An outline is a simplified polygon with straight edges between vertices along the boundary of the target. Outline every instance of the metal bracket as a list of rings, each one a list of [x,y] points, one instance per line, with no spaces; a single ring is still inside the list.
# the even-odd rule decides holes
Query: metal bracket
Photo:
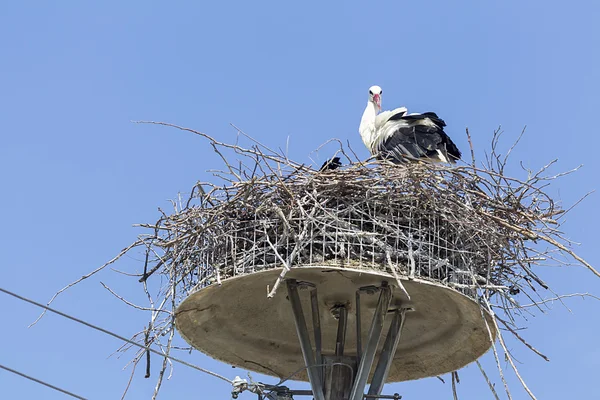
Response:
[[[314,400],[336,400],[341,397],[350,400],[379,399],[400,399],[401,395],[380,395],[389,373],[400,338],[405,319],[406,307],[395,310],[373,377],[368,394],[364,394],[368,378],[374,363],[377,350],[392,298],[392,289],[385,280],[380,287],[366,286],[356,290],[356,339],[357,345],[356,356],[344,356],[344,352],[348,319],[348,309],[346,304],[337,304],[330,311],[338,320],[338,326],[335,347],[335,355],[323,356],[319,305],[316,285],[309,282],[302,282],[287,278],[288,297],[291,305],[297,332],[311,387],[310,393],[314,396]],[[365,348],[362,347],[361,328],[361,313],[360,298],[362,294],[374,295],[379,292],[379,297],[366,340]],[[310,299],[315,345],[315,351],[313,351],[298,291],[303,289],[310,290]],[[277,396],[283,396],[301,393],[286,388],[287,392],[279,390]],[[340,363],[346,366],[350,365],[350,373],[342,370]],[[324,362],[328,367],[323,367]],[[351,372],[356,368],[356,373]]]
[[[368,285],[370,286],[365,286],[358,289],[358,292],[363,292],[370,295],[377,293],[380,289],[381,288],[373,285]]]

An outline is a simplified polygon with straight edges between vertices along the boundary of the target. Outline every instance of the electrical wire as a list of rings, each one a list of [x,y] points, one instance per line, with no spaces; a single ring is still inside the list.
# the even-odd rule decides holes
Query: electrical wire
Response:
[[[102,328],[89,323],[77,318],[64,313],[32,300],[9,291],[0,287],[0,291],[6,294],[56,314],[106,334],[150,352],[169,359],[170,360],[179,363],[230,383],[233,384],[232,381],[218,374],[174,357],[166,355],[163,353],[114,333]]]
[[[15,370],[7,367],[0,364],[0,368],[30,380],[37,383],[45,386],[77,399],[83,400],[87,400],[87,399],[78,395],[72,393],[63,389],[57,387],[48,383]]]

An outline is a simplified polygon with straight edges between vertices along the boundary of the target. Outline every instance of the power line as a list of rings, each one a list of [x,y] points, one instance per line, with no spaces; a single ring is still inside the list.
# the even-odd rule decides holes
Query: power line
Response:
[[[48,383],[20,372],[7,367],[0,364],[0,368],[30,380],[50,388],[63,393],[77,399],[83,400],[87,400],[87,399],[78,395],[72,393],[63,389],[57,387]]]
[[[2,292],[18,299],[34,305],[86,326],[106,334],[150,352],[169,359],[207,374],[225,381],[231,384],[234,382],[218,374],[174,357],[170,356],[146,346],[140,344],[124,337],[92,324],[54,309],[42,304],[4,289],[0,287],[0,292]]]

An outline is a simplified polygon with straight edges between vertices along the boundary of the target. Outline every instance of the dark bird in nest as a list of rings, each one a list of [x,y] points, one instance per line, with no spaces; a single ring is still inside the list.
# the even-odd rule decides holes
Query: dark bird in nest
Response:
[[[437,162],[454,163],[462,156],[460,151],[443,129],[447,124],[433,112],[407,114],[407,108],[402,107],[389,111],[381,112],[381,101],[382,89],[378,86],[372,86],[369,90],[369,98],[361,120],[359,131],[364,143],[371,153],[381,159],[387,159],[395,163],[402,163],[410,159],[419,159]]]
[[[342,164],[340,160],[340,157],[334,157],[329,160],[323,163],[319,170],[321,172],[331,170],[335,170],[342,166]]]

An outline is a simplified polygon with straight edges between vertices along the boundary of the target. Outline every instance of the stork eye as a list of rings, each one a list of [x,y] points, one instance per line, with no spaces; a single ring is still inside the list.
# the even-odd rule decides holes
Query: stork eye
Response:
[[[382,95],[383,91],[380,91],[380,95]]]
[[[370,89],[369,91],[370,95],[373,95],[373,93]]]

